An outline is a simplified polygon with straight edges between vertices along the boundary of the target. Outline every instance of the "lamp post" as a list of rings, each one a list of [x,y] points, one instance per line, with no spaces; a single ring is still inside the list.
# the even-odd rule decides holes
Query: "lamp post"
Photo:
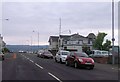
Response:
[[[114,60],[115,62],[114,51],[114,40],[115,42],[114,33],[114,0],[112,0],[112,64],[115,64]]]
[[[10,19],[0,19],[1,20],[7,20],[8,21]]]
[[[25,40],[28,42],[28,46],[27,44],[28,48],[28,53],[29,51],[29,40]]]
[[[59,32],[58,45],[58,50],[61,50],[62,40],[60,36],[61,34],[62,33],[66,31],[70,31],[69,32],[71,35],[71,30],[66,30],[61,32],[61,18],[59,18],[59,24],[60,22],[59,27]]]
[[[32,51],[32,35],[31,37],[31,53]]]
[[[60,43],[61,45],[60,41],[61,43],[60,39],[61,31],[61,18],[59,18],[59,23],[60,21],[59,28],[59,33],[58,44],[58,52],[61,48]]]

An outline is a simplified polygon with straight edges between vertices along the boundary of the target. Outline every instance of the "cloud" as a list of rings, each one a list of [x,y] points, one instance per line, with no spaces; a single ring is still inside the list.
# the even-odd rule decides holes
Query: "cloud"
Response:
[[[48,40],[49,36],[54,35],[58,35],[59,29],[59,20],[60,16],[62,20],[62,28],[61,26],[62,31],[69,29],[73,32],[71,33],[75,33],[77,32],[83,35],[86,35],[90,33],[91,32],[97,33],[98,31],[102,31],[107,32],[108,28],[109,30],[109,34],[111,31],[110,32],[111,24],[111,3],[105,2],[98,3],[96,2],[92,3],[94,2],[36,2],[4,2],[3,5],[3,18],[4,18],[8,17],[10,20],[6,22],[5,20],[3,23],[3,29],[5,40],[6,42],[10,44],[14,43],[19,44],[19,40],[18,42],[14,41],[18,39],[13,39],[13,42],[11,42],[5,37],[9,37],[14,36],[14,38],[16,37],[18,38],[19,36],[21,40],[26,40],[26,38],[30,38],[30,36],[38,37],[37,36],[37,32],[36,35],[31,32],[34,30],[40,33],[40,42],[46,44],[44,43],[48,44]],[[35,38],[35,42],[37,42],[37,38]],[[67,32],[69,34],[67,31],[62,34],[64,34]],[[109,37],[112,35],[108,34]]]

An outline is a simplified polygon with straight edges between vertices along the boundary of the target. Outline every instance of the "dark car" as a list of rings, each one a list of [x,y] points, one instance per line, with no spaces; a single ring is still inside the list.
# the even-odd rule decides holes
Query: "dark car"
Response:
[[[87,55],[86,53],[82,52],[71,52],[70,55],[68,55],[65,62],[67,66],[70,65],[70,66],[74,66],[76,68],[81,67],[85,67],[89,69],[93,69],[94,67],[94,60]]]
[[[37,57],[41,57],[41,54],[44,53],[44,50],[39,50],[37,53]]]
[[[45,51],[39,56],[42,58],[49,58],[53,59],[53,54],[52,56],[51,52],[47,51]]]

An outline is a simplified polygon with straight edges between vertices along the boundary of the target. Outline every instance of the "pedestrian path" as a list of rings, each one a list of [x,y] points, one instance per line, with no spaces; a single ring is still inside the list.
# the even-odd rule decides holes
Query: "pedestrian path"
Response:
[[[106,69],[110,70],[108,69],[116,70],[120,70],[120,67],[119,69],[118,64],[113,65],[111,64],[107,64],[95,63],[95,66],[100,68],[108,70]]]

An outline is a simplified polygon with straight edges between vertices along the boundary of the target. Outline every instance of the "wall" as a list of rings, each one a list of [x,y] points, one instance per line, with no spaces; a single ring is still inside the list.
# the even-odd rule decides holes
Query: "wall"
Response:
[[[71,49],[72,50],[76,49],[77,51],[82,52],[82,46],[67,46],[67,49]]]

